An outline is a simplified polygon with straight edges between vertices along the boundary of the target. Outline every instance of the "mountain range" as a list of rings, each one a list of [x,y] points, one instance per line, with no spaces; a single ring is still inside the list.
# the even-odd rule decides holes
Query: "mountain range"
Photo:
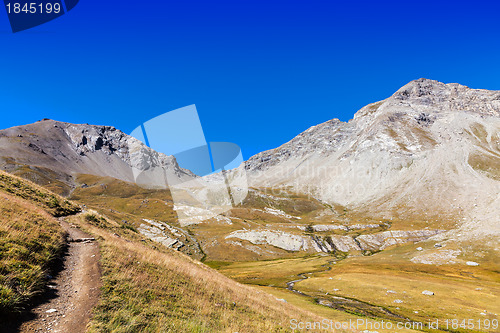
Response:
[[[244,300],[256,289],[246,289],[243,297],[212,302],[213,296],[227,284],[237,291],[241,286],[221,276],[219,272],[238,282],[251,285],[270,297],[273,308],[279,308],[286,302],[316,315],[342,321],[363,318],[410,322],[464,318],[498,320],[500,211],[500,91],[472,89],[459,84],[420,79],[409,83],[384,100],[365,106],[348,122],[333,119],[312,127],[277,148],[259,153],[246,161],[244,167],[204,177],[203,182],[232,181],[245,170],[249,189],[244,201],[214,217],[202,207],[191,207],[174,196],[172,185],[198,183],[199,177],[179,164],[175,158],[158,152],[114,127],[67,123],[46,119],[31,124],[0,130],[0,169],[41,185],[43,189],[0,171],[0,190],[6,192],[2,208],[9,213],[11,194],[50,209],[51,213],[73,207],[66,215],[73,228],[84,228],[101,246],[104,285],[114,285],[103,289],[103,304],[97,306],[100,314],[91,319],[91,325],[116,325],[105,316],[117,318],[115,322],[134,322],[127,313],[136,313],[145,326],[149,320],[128,300],[116,308],[115,299],[133,299],[141,293],[142,306],[154,308],[156,315],[168,309],[167,325],[173,317],[187,331],[185,319],[175,307],[180,290],[212,280],[211,288],[201,289],[203,307],[211,311],[237,312],[244,326],[252,322],[260,331],[285,325],[276,313],[262,321],[247,319]],[[179,303],[188,314],[193,306],[188,296]],[[171,184],[154,184],[156,177],[165,173]],[[210,314],[201,321],[209,322],[228,316]],[[115,293],[115,278],[121,281],[122,293]],[[269,311],[260,305],[249,307],[258,313]],[[148,250],[132,263],[131,254],[143,253],[145,245]],[[189,212],[189,218],[181,219],[178,212],[182,209]],[[210,276],[197,280],[202,271],[209,272]],[[160,293],[153,306],[151,295]],[[30,218],[24,218],[23,225],[30,226]],[[200,290],[190,289],[191,296]],[[150,263],[142,268],[144,259]]]
[[[500,91],[477,90],[458,84],[446,84],[426,79],[419,79],[409,83],[385,100],[368,105],[357,112],[351,121],[344,122],[334,119],[312,127],[278,148],[260,153],[249,159],[246,165],[252,185],[260,187],[290,187],[299,192],[306,193],[331,204],[336,203],[385,218],[417,218],[424,214],[430,219],[453,219],[467,227],[469,236],[500,234]]]
[[[322,202],[341,205],[358,212],[382,219],[414,219],[447,220],[466,228],[468,236],[499,234],[500,193],[500,92],[474,89],[458,84],[448,84],[426,79],[419,79],[409,83],[385,100],[368,105],[357,112],[349,123],[334,119],[310,128],[282,146],[253,156],[245,163],[250,186],[258,188],[281,188],[308,195]],[[59,193],[69,195],[75,188],[75,174],[89,174],[131,182],[135,181],[132,170],[164,169],[181,182],[197,177],[188,170],[182,169],[173,157],[154,151],[141,142],[110,126],[77,125],[50,120],[44,120],[33,124],[0,130],[0,168],[25,176],[34,181],[57,188]]]

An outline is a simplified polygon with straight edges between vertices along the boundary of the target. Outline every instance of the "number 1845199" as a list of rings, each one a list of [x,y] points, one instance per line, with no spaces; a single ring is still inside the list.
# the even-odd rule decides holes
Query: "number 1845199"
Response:
[[[23,3],[25,4],[17,3],[7,3],[6,6],[8,14],[14,13],[15,14],[25,13],[28,14],[49,14],[53,13],[57,14],[61,12],[61,7],[60,3],[39,3],[41,4],[33,3]]]

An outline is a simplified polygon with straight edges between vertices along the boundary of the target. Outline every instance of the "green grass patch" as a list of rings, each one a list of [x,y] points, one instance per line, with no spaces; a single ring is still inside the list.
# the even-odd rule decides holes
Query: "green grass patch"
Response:
[[[35,184],[4,172],[0,172],[0,190],[29,201],[44,208],[48,213],[56,217],[72,215],[80,212],[80,207],[61,197]]]

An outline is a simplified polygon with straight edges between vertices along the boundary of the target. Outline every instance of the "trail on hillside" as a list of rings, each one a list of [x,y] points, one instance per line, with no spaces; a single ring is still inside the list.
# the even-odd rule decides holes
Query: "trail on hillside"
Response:
[[[99,297],[100,280],[99,257],[99,247],[92,237],[76,227],[67,223],[64,219],[60,219],[61,224],[68,234],[68,250],[63,259],[62,270],[48,282],[49,291],[41,296],[43,302],[32,309],[30,313],[25,315],[25,320],[16,331],[21,332],[44,332],[77,333],[84,332],[91,315],[91,311],[97,302]]]

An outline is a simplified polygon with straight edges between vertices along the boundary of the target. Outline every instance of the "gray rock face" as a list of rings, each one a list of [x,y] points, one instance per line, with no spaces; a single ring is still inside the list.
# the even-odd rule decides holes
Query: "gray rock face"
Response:
[[[176,176],[181,181],[195,177],[190,171],[180,168],[173,156],[167,156],[151,149],[139,141],[112,127],[81,124],[77,125],[50,120],[45,120],[33,124],[6,129],[0,131],[0,167],[11,171],[20,165],[26,165],[40,167],[56,171],[67,176],[58,180],[68,182],[68,176],[79,173],[113,177],[122,180],[134,182],[138,173],[157,168],[162,168]]]
[[[409,83],[385,100],[368,105],[357,112],[352,120],[346,123],[334,119],[312,127],[278,148],[260,153],[249,159],[246,163],[250,185],[257,187],[285,187],[301,193],[307,193],[327,203],[338,204],[354,209],[360,208],[384,218],[390,218],[395,211],[406,218],[432,213],[452,215],[459,211],[465,219],[467,232],[462,232],[460,237],[488,236],[493,233],[500,236],[500,175],[500,91],[492,91],[473,89],[457,84],[447,84],[425,79],[420,79]]]
[[[386,231],[378,233],[358,236],[356,239],[361,249],[365,250],[369,250],[376,251],[383,250],[391,246],[398,245],[411,242],[415,243],[429,238],[443,231],[439,230],[418,230],[414,231]]]
[[[165,224],[151,220],[143,220],[149,224],[141,224],[138,231],[145,236],[154,241],[162,244],[169,248],[173,248],[178,250],[184,246],[184,244],[179,238],[183,236],[175,229]]]
[[[316,236],[318,235],[299,235],[273,230],[239,230],[231,233],[224,238],[228,239],[235,238],[248,241],[255,245],[271,245],[275,247],[289,251],[320,252],[329,253],[329,252],[376,251],[381,251],[391,246],[404,244],[414,242],[422,241],[441,232],[442,231],[436,230],[396,231],[388,231],[354,237],[346,235]]]
[[[239,230],[233,232],[224,238],[236,238],[249,241],[253,244],[267,244],[289,251],[307,251],[311,246],[310,239],[305,237],[284,232],[267,230],[254,231],[244,230]]]
[[[333,246],[334,251],[346,252],[355,251],[359,251],[363,250],[360,247],[351,236],[341,236],[335,235],[330,237],[332,246]]]
[[[348,124],[344,123],[337,119],[333,119],[324,123],[310,128],[293,139],[289,142],[276,149],[259,153],[248,160],[246,164],[246,168],[251,171],[258,170],[265,170],[273,166],[278,165],[290,159],[309,156],[313,152],[318,152],[322,154],[337,151],[344,141],[350,137],[353,133],[354,128]]]
[[[143,219],[143,223],[138,227],[138,232],[148,238],[167,247],[180,251],[197,259],[201,259],[204,255],[199,244],[195,238],[181,228],[174,227],[164,222],[147,219]]]
[[[332,231],[335,230],[347,231],[350,229],[346,226],[342,225],[314,225],[311,227],[313,231],[318,232]],[[306,227],[300,227],[304,229],[305,231]]]
[[[425,240],[444,231],[441,230],[425,230],[405,231],[395,230],[393,231],[387,231],[370,234],[361,235],[357,237],[333,235],[328,237],[323,238],[323,242],[331,244],[334,251],[348,252],[355,251],[380,251],[392,246],[402,245],[408,243],[414,243]]]
[[[366,229],[373,229],[383,227],[387,227],[390,225],[382,224],[364,224],[342,225],[330,224],[328,225],[315,225],[311,226],[311,229],[315,232],[324,232],[337,230],[344,231],[348,231]],[[307,227],[303,226],[299,226],[296,228],[298,228],[305,231]]]

